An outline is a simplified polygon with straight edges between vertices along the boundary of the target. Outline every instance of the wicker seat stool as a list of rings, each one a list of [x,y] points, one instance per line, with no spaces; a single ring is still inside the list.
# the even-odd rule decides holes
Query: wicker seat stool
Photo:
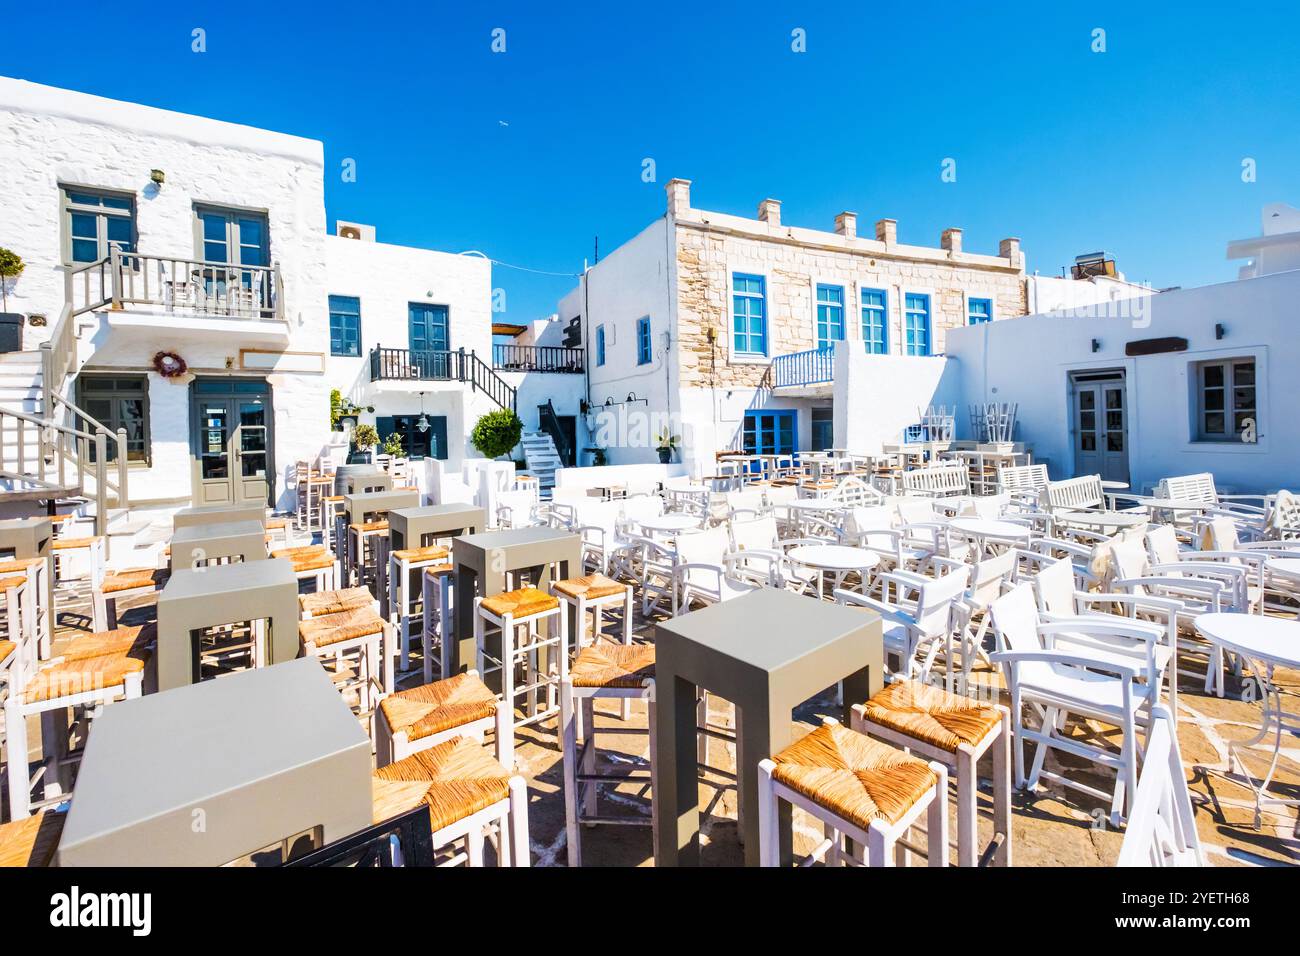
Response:
[[[372,778],[373,796],[373,819],[376,824],[422,804],[428,805],[434,849],[444,851],[438,866],[468,865],[472,867],[484,865],[485,832],[495,846],[498,866],[528,867],[530,859],[525,778],[506,769],[484,750],[478,741],[464,737],[456,737],[375,770]]]
[[[88,581],[91,586],[102,577],[105,563],[105,539],[102,535],[77,538],[54,538],[50,544],[54,567],[54,580],[56,588],[61,585],[71,586],[72,582],[79,580]],[[85,573],[79,577],[73,578],[68,565],[79,555],[84,553]]]
[[[93,627],[95,631],[105,631],[118,627],[118,601],[158,592],[167,581],[169,573],[166,569],[146,568],[133,568],[106,572],[95,585],[92,592],[93,616]]]
[[[308,620],[315,617],[370,607],[377,612],[378,604],[367,588],[353,587],[298,595],[302,620]]]
[[[373,742],[375,731],[375,706],[383,692],[393,687],[391,627],[371,606],[313,617],[299,622],[300,640],[303,654],[334,659],[334,683],[345,699],[353,691],[356,695],[355,712],[367,726]]]
[[[333,591],[338,585],[338,562],[336,556],[321,545],[309,545],[295,548],[279,549],[271,553],[272,559],[285,559],[291,562],[295,576],[300,581],[311,580],[315,582],[314,591],[319,592]]]
[[[946,766],[957,779],[958,866],[1012,865],[1011,800],[1011,732],[1009,711],[1003,705],[987,705],[934,686],[911,680],[902,680],[889,685],[864,704],[855,704],[852,709],[852,728]],[[978,845],[977,816],[978,760],[993,748],[994,835],[982,853]]]
[[[533,587],[524,587],[485,598],[475,598],[474,629],[477,669],[484,678],[493,673],[500,674],[498,697],[502,702],[510,732],[514,732],[515,724],[524,725],[540,721],[559,711],[559,686],[568,674],[568,649],[567,618],[560,600]],[[525,717],[517,723],[514,716],[516,702],[521,696]],[[525,673],[524,684],[518,684],[516,670],[522,667]],[[494,636],[500,639],[490,652],[487,639]],[[539,624],[547,624],[546,636],[539,634]],[[539,693],[545,693],[545,701],[539,707]]]
[[[38,557],[14,558],[0,561],[0,575],[22,574],[26,577],[27,587],[21,601],[23,626],[28,637],[36,641],[35,648],[40,660],[48,659],[51,654],[52,639],[49,579],[50,563],[46,558]]]
[[[503,730],[501,712],[496,696],[473,670],[448,678],[387,695],[380,701],[376,729],[376,762],[379,767],[395,762],[456,736],[467,736],[481,741],[486,730],[495,730],[495,757],[504,767],[513,768],[513,740],[511,734]]]
[[[431,682],[435,656],[438,662],[438,676],[444,677],[448,676],[451,639],[446,637],[453,621],[454,579],[454,569],[452,564],[446,563],[425,568],[422,578],[423,627],[422,638],[423,671],[425,683]]]
[[[431,567],[446,564],[449,553],[448,548],[438,545],[393,550],[388,553],[387,572],[387,600],[389,616],[397,628],[400,659],[399,670],[404,673],[409,670],[409,646],[416,618],[415,605],[417,599],[423,600],[423,575],[416,573]],[[412,585],[413,575],[420,584]]]
[[[571,669],[561,684],[561,714],[559,730],[562,742],[568,866],[581,866],[581,841],[583,825],[599,824],[644,825],[654,827],[655,686],[654,673],[655,649],[653,645],[633,645],[598,643],[580,651]],[[619,727],[601,729],[600,734],[649,734],[649,771],[596,772],[596,727],[593,702],[598,698],[615,698],[627,703],[636,698],[647,703],[647,730]],[[628,815],[600,816],[597,811],[599,785],[615,785],[646,780],[651,787],[651,815],[643,820]]]
[[[345,573],[349,579],[343,582],[346,586],[354,583],[363,585],[375,580],[376,572],[377,541],[380,537],[387,538],[389,528],[387,520],[375,520],[366,522],[354,522],[347,526],[347,541],[345,559]]]
[[[947,866],[947,768],[941,763],[924,761],[827,719],[823,725],[771,758],[759,763],[760,865],[780,866],[779,801],[783,800],[809,813],[824,825],[826,837],[811,853],[831,865],[889,866],[907,863],[907,851],[920,852],[903,838],[924,813],[926,817],[926,856],[929,867]]]
[[[607,607],[622,606],[622,619],[619,637],[609,640],[626,645],[632,644],[633,588],[597,572],[587,576],[556,581],[551,586],[552,593],[573,610],[577,629],[573,637],[573,649],[576,653],[589,644],[597,644],[602,636],[603,610]],[[628,719],[630,712],[630,700],[625,699],[619,707],[623,720]],[[587,619],[589,611],[591,616],[590,638],[588,640]]]

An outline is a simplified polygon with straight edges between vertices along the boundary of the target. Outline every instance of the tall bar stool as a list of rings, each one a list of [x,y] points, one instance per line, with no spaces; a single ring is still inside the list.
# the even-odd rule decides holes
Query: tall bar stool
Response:
[[[378,823],[425,803],[429,809],[433,847],[444,852],[439,865],[483,866],[485,838],[496,844],[498,866],[528,867],[530,862],[527,810],[527,790],[524,778],[501,765],[474,739],[458,736],[373,771],[373,820]]]
[[[344,539],[341,529],[343,515],[347,497],[339,495],[327,495],[321,499],[320,508],[320,518],[322,541],[328,549],[342,555],[339,542]]]
[[[426,685],[432,680],[432,671],[435,655],[438,662],[438,674],[442,677],[448,676],[451,639],[447,637],[453,621],[454,569],[452,564],[444,563],[425,568],[422,577],[423,626],[422,633],[423,674]]]
[[[580,651],[571,669],[561,683],[560,698],[561,703],[560,734],[562,742],[568,865],[573,868],[581,865],[581,838],[584,827],[597,824],[654,825],[655,754],[655,649],[653,645],[630,645],[599,643]],[[598,733],[649,735],[650,770],[599,774],[596,769],[596,729],[594,703],[597,698],[614,698],[629,706],[634,698],[647,702],[647,730],[627,727],[605,728]],[[639,781],[649,782],[651,787],[651,815],[643,820],[627,815],[601,816],[598,812],[598,789],[600,785],[616,785]]]
[[[412,586],[412,575],[418,575],[418,581],[423,581],[423,570],[446,563],[449,553],[448,548],[438,545],[399,549],[388,553],[387,598],[389,618],[397,627],[400,658],[399,671],[406,672],[409,668],[409,648],[415,617],[414,607],[416,599],[423,599],[423,587],[419,584]]]
[[[318,530],[324,531],[321,506],[325,497],[330,497],[334,486],[334,480],[332,476],[314,473],[299,485],[299,502],[297,526],[308,533]]]
[[[1012,866],[1010,746],[1011,734],[1009,710],[1002,705],[986,705],[938,687],[911,680],[901,680],[887,686],[864,704],[853,704],[851,728],[941,764],[957,774],[958,865],[975,866],[980,859],[977,828],[978,760],[993,748],[994,836],[984,854],[988,861],[999,866]]]
[[[391,626],[371,607],[322,615],[299,621],[300,642],[303,654],[333,660],[333,679],[336,687],[345,700],[355,694],[354,711],[368,728],[372,741],[375,733],[374,718],[375,706],[384,691],[393,687]]]
[[[478,673],[485,678],[492,672],[500,675],[498,698],[502,701],[510,733],[514,732],[516,723],[521,726],[540,721],[559,711],[558,689],[568,672],[567,617],[559,599],[530,586],[488,597],[475,599],[474,632]],[[499,638],[498,657],[487,650],[488,630],[494,630]],[[522,696],[525,719],[516,722],[514,715],[515,701]],[[516,670],[521,667],[525,673],[525,683],[517,684]],[[544,638],[539,632],[539,625],[546,623],[549,630]],[[545,704],[538,706],[539,692],[545,692]],[[550,665],[542,656],[550,657]]]
[[[14,820],[30,815],[34,808],[63,801],[71,788],[70,765],[76,757],[68,750],[73,731],[68,722],[69,708],[79,714],[78,724],[101,711],[103,707],[119,699],[131,699],[141,696],[146,668],[152,657],[155,640],[153,624],[93,634],[70,641],[55,660],[26,675],[21,668],[10,675],[10,693],[5,705],[6,733],[5,750],[8,772],[10,815]],[[38,714],[41,720],[42,770],[34,777],[29,773],[27,719]],[[32,788],[38,781],[44,784],[44,800],[32,800]],[[84,739],[87,731],[80,727],[75,737]]]
[[[98,632],[116,628],[118,621],[117,605],[119,601],[147,595],[159,591],[169,578],[169,573],[166,569],[148,568],[135,568],[118,571],[109,571],[96,583],[92,591],[93,629]]]
[[[33,647],[40,660],[48,659],[51,654],[52,637],[48,582],[51,562],[44,557],[32,557],[0,560],[0,575],[22,574],[27,579],[27,587],[22,597],[22,617],[24,630],[27,636],[35,642]]]
[[[376,559],[378,540],[387,537],[389,529],[387,518],[378,520],[354,522],[347,526],[346,571],[349,578],[345,584],[365,584],[376,577],[377,567]]]
[[[828,865],[890,866],[907,863],[906,851],[915,849],[903,839],[924,813],[926,820],[926,856],[929,867],[947,866],[947,768],[941,763],[924,761],[850,729],[829,718],[822,725],[775,756],[759,763],[760,865],[780,866],[779,801],[801,808],[824,824],[826,839],[814,849],[812,857],[823,857]]]
[[[85,581],[91,584],[101,579],[104,573],[105,557],[105,538],[101,535],[75,538],[56,538],[51,541],[50,545],[54,566],[54,581],[56,588],[61,585],[68,586],[75,581]],[[73,577],[69,569],[69,564],[78,557],[82,558],[86,563],[85,573],[79,577]]]
[[[576,653],[589,644],[598,644],[602,636],[626,646],[632,644],[633,588],[597,572],[591,575],[557,581],[552,584],[551,590],[566,606],[574,611],[577,629],[573,639],[573,648]],[[621,636],[617,640],[602,631],[602,613],[605,608],[622,606]],[[626,720],[630,713],[630,700],[625,699],[620,706],[622,718]],[[590,640],[588,640],[587,620],[589,612],[591,616]]]
[[[307,620],[316,617],[369,607],[377,613],[378,603],[368,589],[360,587],[348,588],[322,591],[299,595],[299,602],[302,620]]]
[[[484,684],[474,670],[448,678],[386,695],[380,702],[376,728],[376,765],[381,766],[397,761],[456,736],[467,736],[482,741],[486,730],[495,730],[495,758],[506,768],[514,768],[513,739],[504,723],[504,707],[499,705],[496,695]]]
[[[315,582],[314,590],[318,592],[332,591],[338,587],[338,564],[336,556],[321,545],[308,545],[295,548],[282,549],[271,552],[271,557],[290,560],[297,581],[311,580]]]

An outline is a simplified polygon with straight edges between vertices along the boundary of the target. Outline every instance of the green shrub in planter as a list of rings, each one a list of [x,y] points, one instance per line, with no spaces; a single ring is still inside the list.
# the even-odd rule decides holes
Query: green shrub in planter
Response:
[[[486,458],[493,459],[506,455],[519,443],[522,435],[522,422],[512,410],[502,409],[482,416],[475,425],[470,436],[473,446]]]

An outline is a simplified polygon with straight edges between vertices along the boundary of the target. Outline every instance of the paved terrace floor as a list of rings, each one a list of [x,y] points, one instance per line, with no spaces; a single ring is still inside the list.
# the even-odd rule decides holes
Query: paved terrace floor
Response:
[[[1253,829],[1253,799],[1249,790],[1229,773],[1228,742],[1251,738],[1259,726],[1260,704],[1249,700],[1242,680],[1229,672],[1227,696],[1220,699],[1203,692],[1204,656],[1180,655],[1180,666],[1191,672],[1180,679],[1178,721],[1180,748],[1209,865],[1300,865],[1300,834],[1296,807],[1265,812],[1262,830]],[[1108,805],[1050,782],[1034,793],[1013,791],[1014,859],[1019,866],[1111,866],[1118,856],[1122,834],[1108,824]],[[530,787],[529,825],[534,866],[563,866],[566,862],[561,757],[556,738],[556,718],[519,730],[516,755]],[[735,866],[743,864],[743,849],[737,838],[734,747],[712,738],[700,780],[702,819],[701,857],[704,865]],[[584,831],[584,863],[588,866],[653,866],[650,830],[642,827],[604,826]],[[1073,756],[1053,751],[1047,757],[1046,767],[1106,791],[1113,785],[1114,774]],[[1300,737],[1286,734],[1274,790],[1278,796],[1300,799]],[[611,748],[606,762],[647,764],[649,744],[644,736],[605,735],[600,746]],[[629,784],[613,792],[600,812],[648,813],[648,791]],[[54,644],[90,630],[89,606],[72,603],[60,615]],[[825,716],[839,716],[830,693],[806,703],[795,715],[798,725],[810,730]],[[1300,712],[1300,672],[1279,670],[1275,675],[1287,711]],[[805,852],[822,837],[819,824],[795,810],[796,851]],[[980,804],[981,837],[991,836],[990,757],[979,768],[986,781]],[[153,598],[136,601],[123,616],[123,623],[136,624],[154,619]],[[710,724],[734,728],[732,707],[711,694]],[[1118,732],[1104,733],[1096,725],[1075,722],[1069,729],[1078,738],[1106,739],[1117,747]],[[1008,703],[1000,673],[978,667],[975,678],[986,687],[997,688],[1003,703]],[[597,725],[620,725],[614,703],[601,702]],[[653,624],[638,615],[633,625],[637,640],[653,642]],[[1271,737],[1259,746],[1252,768],[1261,774],[1269,759]],[[629,723],[643,728],[647,721],[644,706],[636,702]],[[418,652],[413,658],[414,674],[398,682],[405,688],[420,682]]]

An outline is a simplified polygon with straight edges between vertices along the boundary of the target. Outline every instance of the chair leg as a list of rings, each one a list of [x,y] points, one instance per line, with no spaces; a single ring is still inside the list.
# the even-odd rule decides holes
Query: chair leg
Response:
[[[522,777],[515,776],[510,780],[510,799],[509,830],[511,849],[512,865],[516,867],[529,867],[531,862],[527,814],[528,799],[525,781]],[[502,847],[500,852],[504,855],[506,848]]]
[[[977,849],[978,837],[977,801],[978,780],[976,770],[976,760],[972,750],[963,745],[958,748],[955,755],[957,771],[958,865],[962,867],[975,867],[978,857]],[[946,803],[947,796],[946,791],[936,796],[936,802]],[[932,833],[929,844],[931,854],[935,845]]]
[[[5,705],[6,727],[6,737],[4,748],[7,766],[10,820],[18,820],[30,816],[30,786],[26,721],[21,706],[15,697],[11,696]]]
[[[994,794],[994,829],[995,837],[1000,834],[1002,838],[993,860],[995,865],[1006,867],[1012,866],[1012,841],[1010,761],[1011,736],[1010,715],[1004,708],[999,707],[1001,714],[1000,736],[993,746]]]
[[[775,764],[769,758],[759,762],[758,773],[759,856],[760,867],[780,867],[779,813],[779,798],[776,794],[772,774]]]
[[[577,730],[575,716],[575,703],[572,686],[567,682],[561,687],[561,700],[560,733],[562,745],[563,776],[566,822],[566,838],[568,866],[576,868],[581,865],[581,838],[578,823],[581,812],[577,782]]]

